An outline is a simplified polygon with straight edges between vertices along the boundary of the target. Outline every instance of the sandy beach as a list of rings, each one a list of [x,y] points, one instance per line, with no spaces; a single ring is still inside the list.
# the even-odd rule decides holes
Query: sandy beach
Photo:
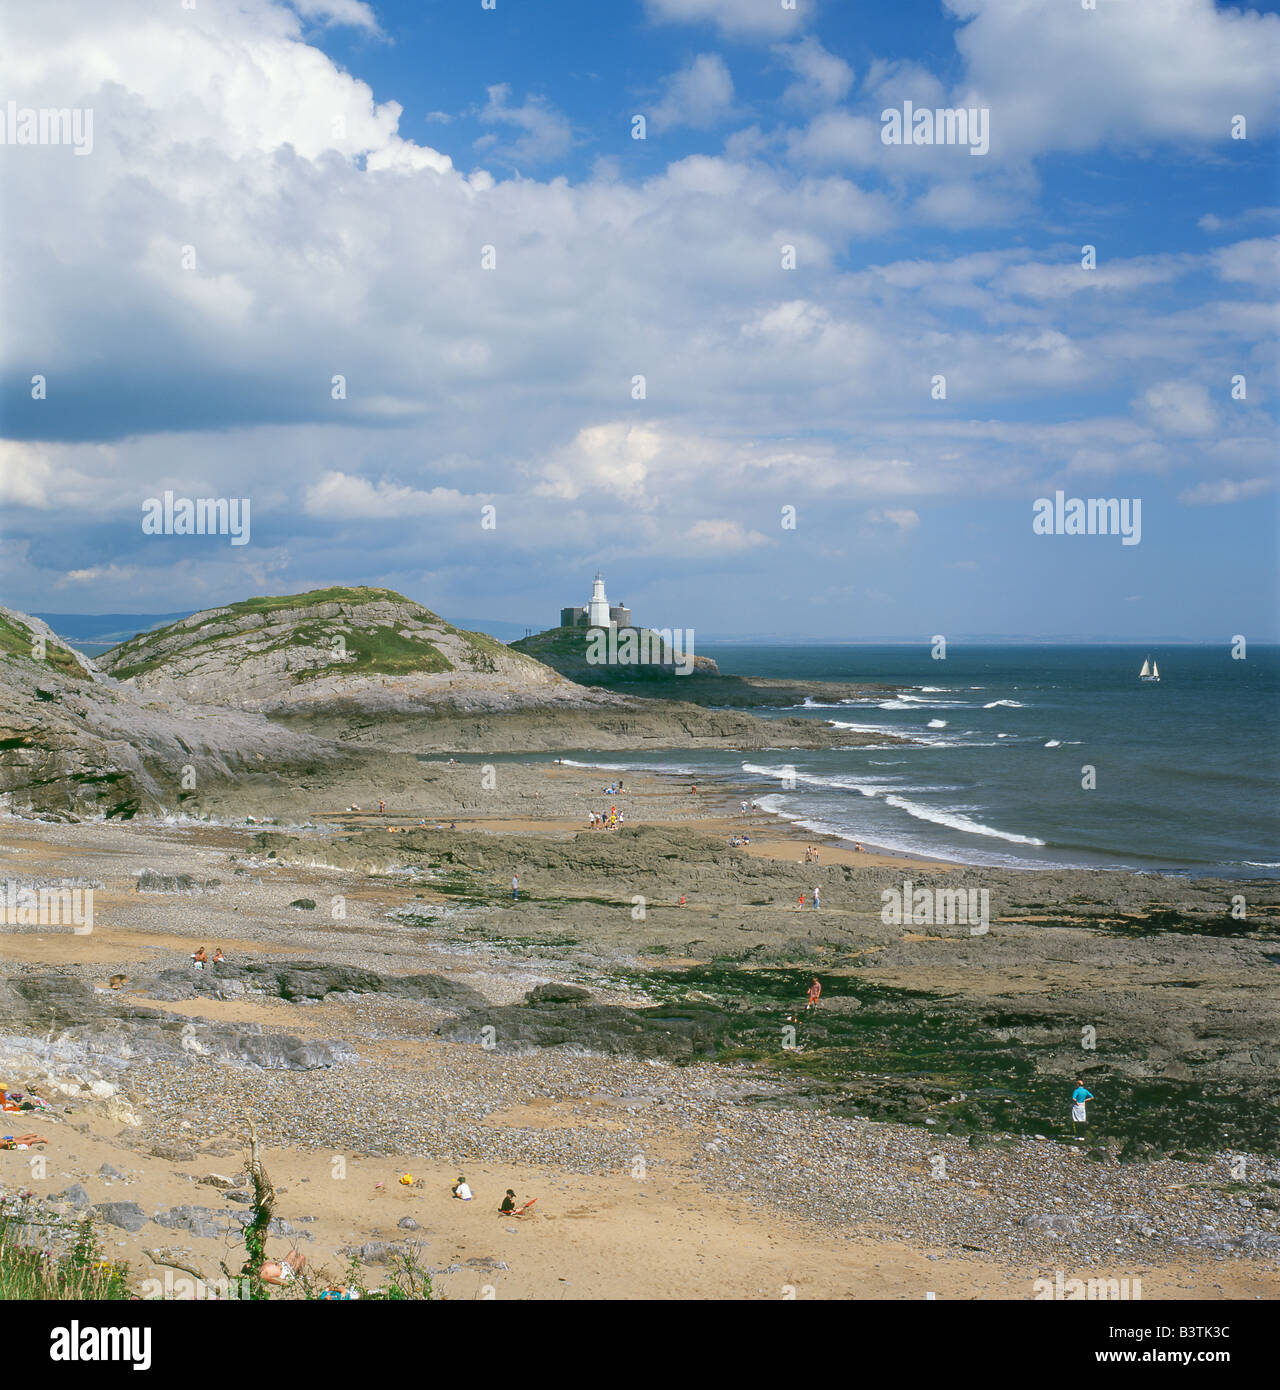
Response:
[[[527,1298],[1034,1298],[1036,1280],[1063,1268],[1141,1280],[1143,1298],[1274,1296],[1280,1172],[1266,1150],[1184,1153],[1102,1137],[1078,1145],[1055,1117],[992,1127],[937,1069],[828,1073],[834,1027],[921,999],[922,1015],[902,1014],[892,1035],[912,1038],[942,1008],[964,1029],[991,1027],[991,1010],[1075,1030],[1078,960],[1107,953],[1108,1002],[1093,997],[1086,1016],[1149,1027],[1170,973],[1198,971],[1197,1005],[1211,1011],[1234,990],[1242,1031],[1264,1030],[1249,942],[1100,932],[1097,921],[1167,906],[1170,881],[987,873],[994,899],[989,935],[884,927],[879,889],[903,876],[968,883],[974,870],[857,851],[741,808],[735,790],[645,777],[611,798],[595,770],[508,763],[475,814],[477,766],[432,765],[417,805],[378,812],[319,806],[295,825],[0,822],[4,873],[32,883],[76,880],[95,888],[91,935],[7,922],[0,946],[9,980],[0,1083],[48,1096],[44,1178],[33,1182],[28,1152],[0,1153],[0,1178],[69,1213],[91,1205],[107,1223],[108,1245],[140,1280],[157,1274],[151,1255],[215,1276],[236,1263],[248,1124],[256,1123],[279,1195],[273,1253],[294,1247],[335,1280],[356,1252],[369,1288],[386,1275],[384,1247],[410,1243],[445,1296]],[[800,1041],[793,1054],[742,1042],[753,980],[792,980]],[[1045,931],[1049,906],[1089,881],[1097,902]],[[506,1187],[538,1202],[519,1222],[496,1214]],[[801,1017],[805,978],[816,972],[826,983],[820,1014]],[[224,974],[191,971],[195,946],[226,953]],[[589,810],[626,809],[624,829],[588,830]],[[1050,1045],[1036,1067],[1067,1074],[1076,1063]],[[823,911],[796,910],[796,892],[822,885]],[[476,1200],[452,1201],[448,1185],[465,1172]],[[50,990],[50,972],[72,977],[84,996]],[[275,1039],[272,1065],[245,1064],[266,1041]]]

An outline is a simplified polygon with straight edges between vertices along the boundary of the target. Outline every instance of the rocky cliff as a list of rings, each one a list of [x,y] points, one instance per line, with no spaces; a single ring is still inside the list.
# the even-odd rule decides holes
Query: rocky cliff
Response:
[[[133,638],[99,657],[99,667],[136,689],[168,697],[267,712],[325,709],[337,704],[373,711],[410,713],[444,704],[464,710],[502,710],[581,702],[584,692],[543,664],[483,634],[458,630],[433,612],[389,589],[338,587],[289,596],[256,598],[209,610]]]

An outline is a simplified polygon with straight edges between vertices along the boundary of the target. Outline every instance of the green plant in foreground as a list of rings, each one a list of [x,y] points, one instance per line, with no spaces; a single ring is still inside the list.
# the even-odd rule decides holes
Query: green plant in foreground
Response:
[[[32,1202],[27,1194],[0,1200],[0,1301],[35,1301],[68,1300],[123,1301],[130,1297],[127,1265],[104,1259],[93,1224],[87,1215],[77,1223]]]

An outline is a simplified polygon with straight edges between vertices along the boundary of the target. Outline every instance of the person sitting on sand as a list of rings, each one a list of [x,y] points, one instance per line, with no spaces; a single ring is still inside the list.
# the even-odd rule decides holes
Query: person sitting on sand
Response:
[[[516,1204],[516,1195],[513,1189],[508,1189],[498,1214],[514,1216],[524,1216],[537,1201],[537,1197],[529,1199],[524,1203],[518,1206]]]
[[[259,1271],[259,1276],[264,1283],[282,1286],[290,1284],[302,1272],[306,1263],[305,1256],[294,1249],[287,1253],[282,1261],[265,1261]],[[247,1274],[251,1273],[251,1266],[247,1261],[241,1272]]]
[[[197,950],[192,957],[194,968],[198,970],[204,970],[208,962],[205,948],[201,945]]]
[[[221,948],[216,948],[213,959],[213,964],[220,964],[224,962],[225,958]]]
[[[469,1186],[466,1181],[464,1176],[460,1175],[452,1187],[452,1196],[456,1199],[466,1201],[470,1201],[474,1198]]]

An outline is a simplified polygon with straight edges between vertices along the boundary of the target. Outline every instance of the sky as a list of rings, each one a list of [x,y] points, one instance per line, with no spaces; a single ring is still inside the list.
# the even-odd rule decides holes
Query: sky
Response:
[[[1276,293],[1280,270],[1280,12],[1193,0],[714,0],[155,0],[0,3],[0,603],[39,613],[171,612],[337,584],[388,585],[448,617],[552,626],[562,606],[585,603],[597,568],[637,622],[723,636],[866,638],[942,634],[1277,640]],[[164,496],[249,500],[249,537],[147,533],[146,506]],[[1141,537],[1036,533],[1035,502],[1057,495],[1140,505]],[[972,110],[970,143],[886,143],[886,111]],[[78,111],[80,140],[26,144],[12,111]]]

